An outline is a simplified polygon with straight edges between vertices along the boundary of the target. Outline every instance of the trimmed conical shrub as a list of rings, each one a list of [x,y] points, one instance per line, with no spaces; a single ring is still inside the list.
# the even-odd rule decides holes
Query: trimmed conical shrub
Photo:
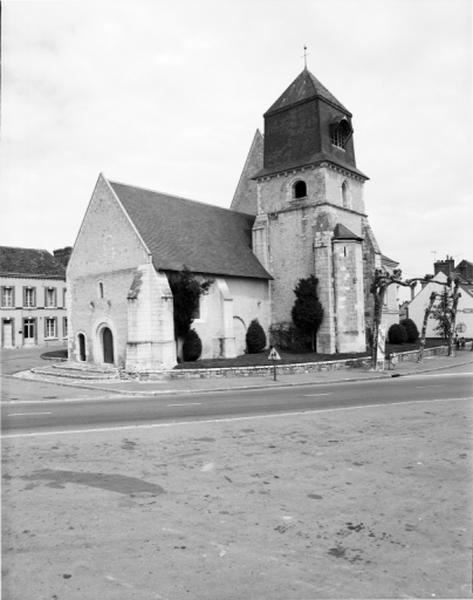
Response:
[[[183,361],[196,361],[200,356],[202,352],[202,343],[200,338],[195,330],[191,329],[187,334],[184,339],[182,350],[183,356]]]
[[[395,323],[391,325],[388,331],[388,339],[389,343],[394,344],[402,344],[407,342],[407,332],[405,328],[400,324]]]
[[[258,353],[262,351],[266,346],[266,336],[264,331],[262,327],[259,323],[257,319],[251,320],[251,322],[246,333],[246,344],[248,353]]]
[[[409,318],[407,318],[400,321],[400,325],[406,330],[407,334],[407,342],[411,343],[416,342],[419,338],[419,332],[417,327],[414,321]]]

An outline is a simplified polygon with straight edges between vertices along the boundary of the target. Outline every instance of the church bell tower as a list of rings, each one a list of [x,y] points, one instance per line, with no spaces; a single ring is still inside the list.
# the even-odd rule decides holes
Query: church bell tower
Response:
[[[318,295],[324,310],[324,318],[317,336],[317,351],[327,353],[364,351],[366,347],[365,334],[365,290],[363,266],[363,244],[365,232],[368,227],[363,198],[363,184],[368,179],[356,166],[353,135],[352,114],[305,68],[264,115],[265,125],[264,133],[263,168],[254,176],[257,186],[257,213],[253,228],[253,250],[273,278],[271,285],[271,320],[273,324],[291,321],[291,310],[295,300],[294,289],[299,279],[314,275],[319,279]]]

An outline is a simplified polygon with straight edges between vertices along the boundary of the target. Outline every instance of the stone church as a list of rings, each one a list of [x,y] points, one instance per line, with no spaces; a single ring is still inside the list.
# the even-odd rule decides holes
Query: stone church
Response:
[[[317,338],[317,350],[324,353],[361,352],[366,350],[366,331],[371,314],[369,285],[374,268],[390,260],[382,256],[367,220],[362,190],[367,176],[356,167],[351,113],[305,68],[264,115],[264,134],[256,132],[233,199],[230,210],[113,181],[100,174],[79,231],[67,271],[70,302],[69,355],[76,360],[101,364],[108,363],[136,372],[156,371],[176,365],[176,346],[173,329],[173,305],[168,276],[186,266],[197,276],[214,280],[208,294],[203,296],[193,325],[203,342],[203,357],[232,357],[245,352],[245,332],[252,319],[258,319],[267,333],[271,325],[290,322],[296,282],[313,273],[319,280],[318,294],[325,313]]]

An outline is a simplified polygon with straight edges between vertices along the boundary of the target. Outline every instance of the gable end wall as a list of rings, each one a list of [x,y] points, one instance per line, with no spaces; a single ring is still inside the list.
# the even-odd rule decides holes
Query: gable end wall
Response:
[[[87,360],[99,363],[103,360],[98,331],[104,324],[110,327],[114,337],[115,364],[120,365],[124,363],[127,337],[127,297],[137,266],[149,262],[148,253],[105,179],[100,176],[93,194],[73,250],[72,255],[67,271],[67,280],[70,302],[69,352],[71,357],[76,358],[78,354],[77,337],[78,332],[86,334],[87,344]],[[103,281],[104,297],[100,299],[98,282]]]

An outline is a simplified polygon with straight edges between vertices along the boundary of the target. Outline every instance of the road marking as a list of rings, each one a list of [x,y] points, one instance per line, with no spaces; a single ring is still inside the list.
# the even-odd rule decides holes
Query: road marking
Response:
[[[432,373],[426,372],[428,373],[409,374],[409,379],[416,378],[423,378],[446,377],[458,377],[469,376],[473,375],[473,372],[468,372],[446,373]],[[454,366],[451,367],[454,368]]]
[[[51,411],[43,411],[41,412],[34,412],[14,413],[10,413],[6,415],[7,417],[22,416],[30,416],[39,415],[52,414]]]
[[[115,396],[108,395],[106,396],[89,396],[53,399],[44,400],[46,399],[38,400],[5,400],[0,402],[0,406],[25,405],[35,405],[56,404],[78,402],[96,401],[113,400],[121,400],[125,401],[131,399],[120,394]]]
[[[445,385],[439,384],[429,384],[431,385],[416,386],[416,389],[433,388],[442,387],[446,387]]]
[[[310,397],[325,396],[332,395],[332,393],[317,393],[313,394],[308,394],[302,395],[305,397]]]
[[[182,403],[170,404],[166,405],[169,407],[185,407],[191,405],[202,405],[202,403],[200,402],[190,402],[186,403]]]
[[[415,400],[396,402],[389,402],[347,407],[340,407],[320,409],[315,409],[263,415],[254,415],[231,417],[208,419],[199,419],[135,425],[114,426],[88,429],[45,431],[21,434],[5,434],[1,436],[4,439],[45,436],[78,434],[145,429],[164,428],[185,425],[224,423],[238,421],[246,421],[254,419],[283,418],[294,416],[313,415],[320,413],[362,409],[369,408],[384,408],[395,405],[402,405],[419,404],[435,402],[468,401],[473,401],[473,397],[442,398],[426,400]]]

